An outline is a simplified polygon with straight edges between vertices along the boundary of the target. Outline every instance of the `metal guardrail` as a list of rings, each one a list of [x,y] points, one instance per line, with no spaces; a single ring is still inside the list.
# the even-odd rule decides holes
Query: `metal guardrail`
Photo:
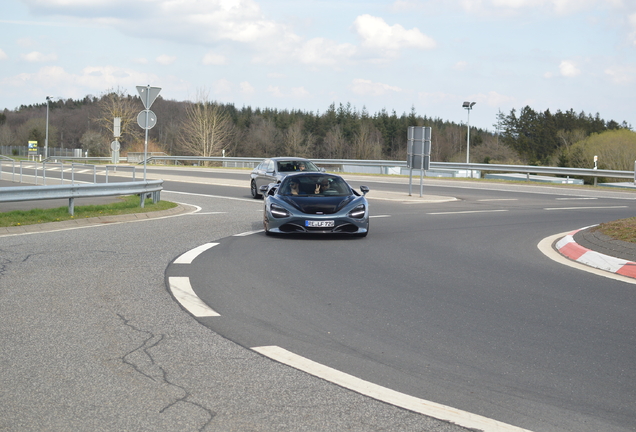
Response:
[[[153,203],[160,201],[160,192],[163,188],[163,180],[152,180],[150,181],[109,183],[31,186],[6,187],[0,188],[0,202],[11,202],[52,199],[69,199],[68,209],[70,214],[74,215],[74,198],[98,197],[130,195],[140,195],[140,206],[144,207],[145,198],[147,194],[152,194]]]
[[[609,170],[575,168],[520,165],[485,164],[465,163],[430,162],[430,170],[468,170],[491,171],[515,173],[520,173],[528,175],[533,174],[591,177],[597,178],[599,177],[629,179],[633,180],[636,186],[636,161],[634,171]],[[324,159],[310,159],[319,166],[349,165],[360,166],[389,167],[407,168],[407,161],[383,160]],[[147,163],[157,160],[174,161],[208,162],[208,161],[219,162],[248,163],[258,164],[265,158],[221,157],[170,156],[155,156],[147,159]]]

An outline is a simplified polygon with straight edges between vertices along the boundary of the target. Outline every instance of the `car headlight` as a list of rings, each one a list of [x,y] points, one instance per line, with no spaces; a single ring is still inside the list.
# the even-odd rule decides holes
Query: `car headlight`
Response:
[[[348,216],[352,218],[360,219],[364,217],[366,212],[366,208],[364,204],[360,204],[348,213]]]
[[[274,204],[272,204],[270,208],[270,211],[273,217],[278,218],[282,218],[289,217],[290,215],[289,211],[288,211],[284,208],[278,205]]]

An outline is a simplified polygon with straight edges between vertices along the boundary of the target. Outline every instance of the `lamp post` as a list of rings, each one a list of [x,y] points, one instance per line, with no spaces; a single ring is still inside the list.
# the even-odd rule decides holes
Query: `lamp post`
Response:
[[[46,117],[45,138],[45,151],[44,158],[45,160],[48,156],[48,138],[49,118],[49,103],[51,99],[51,97],[50,96],[46,96]]]
[[[470,162],[470,129],[470,125],[469,121],[470,117],[470,112],[475,104],[477,103],[475,102],[471,102],[465,101],[462,106],[466,109],[468,113],[467,126],[467,150],[466,163],[469,164]],[[471,179],[472,177],[472,169],[471,171]]]

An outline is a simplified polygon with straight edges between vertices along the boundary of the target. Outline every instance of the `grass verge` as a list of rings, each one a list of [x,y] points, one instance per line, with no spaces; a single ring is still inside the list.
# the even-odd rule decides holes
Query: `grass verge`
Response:
[[[121,202],[102,205],[75,206],[73,216],[69,215],[67,206],[50,209],[34,209],[26,211],[17,210],[8,212],[0,213],[0,227],[7,227],[28,225],[59,221],[72,220],[96,217],[140,213],[144,213],[156,211],[166,210],[177,206],[177,204],[167,201],[160,201],[153,205],[152,199],[146,199],[144,203],[144,209],[139,205],[140,199],[138,195],[129,196],[121,197]]]
[[[601,233],[618,240],[629,242],[636,243],[636,217],[632,217],[630,218],[618,220],[601,224],[595,227],[594,231],[600,231]]]

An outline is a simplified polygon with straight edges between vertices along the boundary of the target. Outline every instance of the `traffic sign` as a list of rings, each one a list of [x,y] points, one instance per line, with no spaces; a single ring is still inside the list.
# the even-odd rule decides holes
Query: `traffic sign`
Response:
[[[152,105],[162,89],[158,87],[153,87],[149,86],[136,86],[144,107],[148,110]]]
[[[157,118],[154,112],[150,110],[145,110],[140,112],[137,118],[137,122],[140,127],[147,130],[155,126],[156,122],[157,122]]]
[[[120,143],[116,140],[112,142],[110,146],[112,151],[115,152],[116,152],[120,150]]]

